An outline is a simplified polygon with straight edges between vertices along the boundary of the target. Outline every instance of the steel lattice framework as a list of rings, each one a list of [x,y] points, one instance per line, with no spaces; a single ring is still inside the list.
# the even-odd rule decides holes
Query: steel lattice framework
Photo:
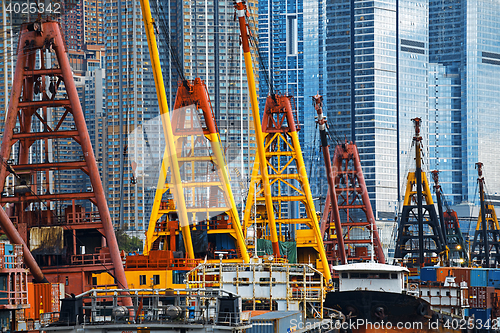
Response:
[[[10,219],[1,218],[2,228],[12,241],[20,236],[26,245],[34,247],[37,235],[43,239],[47,236],[37,257],[45,275],[50,282],[66,283],[67,292],[76,294],[89,290],[92,283],[91,274],[97,270],[113,270],[118,283],[123,287],[127,287],[123,266],[99,173],[79,98],[59,24],[54,22],[24,24],[21,28],[17,53],[17,62],[0,153],[0,188],[4,189],[9,173],[15,177],[15,188],[5,187],[4,194],[0,199],[2,205],[9,204]],[[78,191],[62,190],[53,184],[54,174],[62,170],[74,170],[90,180],[91,188]],[[69,143],[79,152],[72,161],[50,153],[51,147]],[[97,211],[86,212],[81,202],[89,199]],[[36,151],[43,156],[32,156]],[[12,223],[16,224],[17,232]]]
[[[178,208],[180,204],[176,198],[168,199],[165,195],[174,186],[179,186],[179,193],[183,193],[186,208],[187,228],[182,228],[185,248],[192,248],[186,252],[194,251],[191,236],[192,228],[205,231],[209,234],[217,233],[229,234],[236,242],[238,250],[238,256],[248,263],[249,259],[244,240],[240,222],[236,208],[218,132],[208,94],[204,82],[197,77],[193,82],[184,81],[179,84],[171,124],[178,165],[171,165],[171,159],[166,151],[163,159],[154,202],[146,240],[145,253],[158,248],[158,242],[163,241],[169,246],[164,247],[175,252],[175,236],[179,229],[179,223],[183,224]],[[167,179],[168,168],[178,168],[181,175],[181,183],[173,185],[173,178]]]

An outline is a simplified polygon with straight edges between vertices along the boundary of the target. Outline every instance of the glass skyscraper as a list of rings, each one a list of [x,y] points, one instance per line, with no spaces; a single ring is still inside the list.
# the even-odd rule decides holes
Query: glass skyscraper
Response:
[[[498,168],[500,152],[497,135],[500,124],[500,79],[500,45],[498,38],[500,31],[498,20],[500,13],[500,3],[495,1],[445,0],[429,1],[430,9],[430,61],[434,69],[430,74],[433,82],[430,86],[431,94],[435,95],[435,105],[431,104],[437,112],[435,135],[437,139],[433,154],[440,167],[444,169],[442,181],[448,188],[449,201],[454,203],[465,202],[477,203],[479,198],[476,187],[477,172],[474,167],[476,162],[484,162],[484,174],[488,192],[492,194],[500,192],[500,172]]]
[[[402,200],[407,173],[412,167],[411,140],[413,136],[413,126],[410,118],[422,117],[425,127],[428,123],[428,73],[428,10],[427,1],[402,1],[388,0],[376,2],[364,1],[338,1],[326,0],[326,65],[327,81],[326,108],[330,123],[338,138],[355,141],[358,146],[366,182],[376,219],[391,219],[395,217],[397,206],[398,192]]]
[[[107,157],[104,171],[107,175],[107,179],[104,183],[104,189],[107,195],[111,217],[116,228],[123,228],[127,230],[144,230],[144,177],[142,173],[142,162],[145,158],[143,150],[143,141],[129,140],[129,135],[139,125],[143,123],[145,98],[144,93],[144,79],[149,67],[149,55],[142,17],[140,3],[136,1],[117,1],[106,1],[105,8],[106,54],[106,121]],[[135,173],[132,167],[131,161],[137,161]]]
[[[260,54],[261,58],[259,92],[261,115],[263,114],[265,102],[271,87],[275,93],[293,95],[300,125],[299,137],[313,197],[324,201],[327,191],[326,173],[322,172],[324,164],[323,157],[320,149],[319,132],[315,124],[316,111],[313,106],[311,97],[317,94],[324,95],[326,77],[324,68],[325,54],[324,49],[325,29],[325,1],[289,1],[268,0],[259,2],[259,21],[258,25]]]

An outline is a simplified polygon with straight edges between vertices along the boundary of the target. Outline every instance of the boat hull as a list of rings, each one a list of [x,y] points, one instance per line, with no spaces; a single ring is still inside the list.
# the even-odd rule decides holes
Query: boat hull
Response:
[[[444,318],[431,310],[429,303],[422,299],[405,294],[383,292],[381,291],[373,291],[353,290],[355,291],[331,292],[327,294],[323,307],[339,310],[343,313],[346,319],[342,327],[342,331],[363,333],[364,332],[440,332],[460,332],[460,330],[446,329],[442,324]]]

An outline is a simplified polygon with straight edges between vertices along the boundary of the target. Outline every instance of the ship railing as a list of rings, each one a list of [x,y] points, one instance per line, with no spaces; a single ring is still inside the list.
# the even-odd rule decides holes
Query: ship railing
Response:
[[[69,224],[73,224],[94,223],[101,223],[99,212],[77,212],[75,213],[68,213],[67,216],[66,222]]]
[[[242,326],[250,326],[242,323],[239,295],[219,289],[194,289],[188,290],[180,289],[176,290],[156,289],[93,289],[75,297],[75,302],[80,302],[82,311],[74,314],[73,318],[68,318],[68,312],[61,308],[61,313],[65,315],[59,319],[62,324],[79,322],[86,325],[115,324],[165,324],[174,323],[188,324],[192,323],[205,324],[216,324],[220,326],[228,326],[242,328]],[[218,311],[220,299],[230,300],[230,310]],[[133,305],[128,307],[121,306],[123,297],[131,297]],[[168,303],[164,300],[169,299]]]
[[[319,288],[311,288],[307,289],[301,288],[291,288],[291,292],[290,297],[291,299],[300,300],[306,299],[307,300],[316,300],[322,296],[323,291]]]
[[[72,255],[71,258],[71,263],[77,265],[91,265],[110,264],[112,263],[110,254],[100,253],[95,253],[93,254],[84,254]]]
[[[301,303],[304,310],[304,319],[306,315],[305,309],[308,303],[323,304],[324,294],[323,274],[308,264],[283,264],[270,262],[252,263],[219,263],[202,263],[186,274],[186,288],[214,288],[218,287],[237,294],[241,296],[242,300],[256,308],[258,299],[268,299],[269,308],[275,310],[273,302],[277,302],[286,310],[292,302],[297,306]]]
[[[58,312],[47,312],[43,313],[40,313],[40,325],[42,326],[46,326],[56,322],[59,322],[60,320],[60,313]]]
[[[187,270],[197,266],[201,260],[198,259],[174,258],[165,258],[153,260],[154,259],[147,258],[137,257],[139,258],[128,257],[126,263],[126,269],[150,269],[169,268],[177,270]]]

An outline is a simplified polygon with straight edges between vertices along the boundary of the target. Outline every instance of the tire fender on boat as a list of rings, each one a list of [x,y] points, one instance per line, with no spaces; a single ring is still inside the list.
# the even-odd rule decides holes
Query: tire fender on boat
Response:
[[[420,303],[417,307],[417,314],[421,316],[424,316],[428,314],[428,308],[426,304],[424,303]]]

